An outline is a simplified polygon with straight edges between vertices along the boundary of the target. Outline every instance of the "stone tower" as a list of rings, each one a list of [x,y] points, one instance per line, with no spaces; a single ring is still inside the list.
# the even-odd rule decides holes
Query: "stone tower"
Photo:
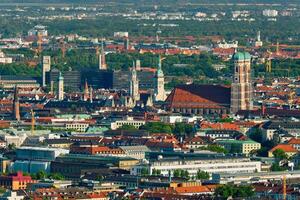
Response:
[[[51,69],[51,57],[49,56],[43,56],[42,69],[42,86],[45,87],[46,85],[46,72],[49,72]]]
[[[101,47],[101,51],[99,55],[99,70],[107,70],[106,60],[105,58],[104,43],[102,39]]]
[[[20,106],[18,94],[18,90],[17,86],[15,86],[14,93],[13,108],[13,117],[15,120],[20,121]]]
[[[162,70],[162,65],[161,61],[162,61],[161,57],[159,55],[159,59],[158,68],[155,77],[155,88],[154,93],[155,97],[155,101],[164,101],[166,97],[165,93],[164,84],[164,74]]]
[[[249,53],[245,52],[238,52],[233,55],[234,64],[234,71],[233,82],[231,88],[231,112],[234,113],[238,112],[240,110],[253,110],[252,93],[251,71],[251,56]]]
[[[138,81],[136,68],[134,62],[133,65],[131,72],[130,88],[129,92],[131,97],[134,102],[138,101],[140,99],[139,90],[139,81]]]
[[[64,79],[61,73],[62,72],[60,72],[58,80],[58,100],[62,101],[63,99],[64,101]]]
[[[257,33],[257,35],[255,43],[255,47],[262,47],[263,46],[263,42],[261,40],[261,35],[259,30]]]

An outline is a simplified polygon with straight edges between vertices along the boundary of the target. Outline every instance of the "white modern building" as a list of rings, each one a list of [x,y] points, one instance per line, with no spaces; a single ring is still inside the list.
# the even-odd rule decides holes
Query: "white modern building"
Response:
[[[263,10],[263,15],[267,17],[274,17],[278,16],[278,11],[277,10],[265,9],[267,10]]]
[[[187,170],[190,176],[196,176],[198,170],[207,172],[211,174],[216,173],[246,173],[261,172],[261,161],[251,161],[250,158],[242,157],[215,157],[212,155],[205,158],[190,158],[186,157],[185,159],[171,158],[166,158],[168,159],[161,158],[154,161],[152,160],[140,164],[135,166],[131,170],[131,174],[136,175],[140,175],[143,169],[147,169],[151,175],[153,170],[160,170],[163,176],[169,176],[169,174],[173,174],[175,170]]]

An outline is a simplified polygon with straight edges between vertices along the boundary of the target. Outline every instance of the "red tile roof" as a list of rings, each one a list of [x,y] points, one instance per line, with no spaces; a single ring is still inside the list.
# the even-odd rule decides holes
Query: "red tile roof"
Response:
[[[238,130],[236,131],[240,130],[240,128],[237,124],[233,123],[215,123],[203,121],[200,125],[201,129],[208,129],[225,130]]]
[[[175,191],[180,194],[181,193],[210,193],[211,191],[208,187],[204,186],[191,186],[187,187],[178,187],[174,188]]]
[[[166,100],[169,107],[174,108],[222,108],[230,106],[230,93],[231,89],[230,88],[218,85],[198,85],[193,84],[189,85],[180,85],[173,89],[171,93]]]
[[[277,146],[273,147],[270,151],[270,152],[274,152],[275,150],[280,149],[284,151],[285,152],[298,152],[297,149],[296,149],[292,146],[289,144],[278,144]]]
[[[293,138],[289,140],[288,143],[289,144],[291,145],[296,144],[300,144],[300,139],[298,138]]]

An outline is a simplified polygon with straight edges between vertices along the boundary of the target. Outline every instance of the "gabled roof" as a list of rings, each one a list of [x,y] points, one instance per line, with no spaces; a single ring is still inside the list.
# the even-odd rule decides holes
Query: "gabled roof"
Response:
[[[171,93],[166,100],[169,107],[182,108],[215,108],[230,107],[230,96],[231,88],[219,85],[199,85],[191,84],[189,85],[180,85],[174,88]]]
[[[288,144],[278,144],[277,146],[273,147],[270,151],[270,152],[274,152],[275,150],[280,149],[284,151],[285,152],[296,152],[294,153],[298,152],[297,149],[295,149],[292,145]]]
[[[298,138],[293,138],[289,140],[288,143],[289,144],[291,145],[296,144],[300,144],[300,139]]]
[[[175,192],[180,193],[208,193],[212,192],[208,187],[204,186],[190,186],[188,187],[178,187],[174,188]]]

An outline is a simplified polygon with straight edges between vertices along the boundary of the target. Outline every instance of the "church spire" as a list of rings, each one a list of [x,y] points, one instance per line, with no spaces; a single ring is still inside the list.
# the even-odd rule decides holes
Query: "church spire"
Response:
[[[101,45],[101,54],[99,56],[99,69],[102,70],[106,70],[107,68],[105,55],[104,46],[104,42],[102,38]]]
[[[88,83],[86,78],[85,83],[84,92],[84,96],[83,97],[84,101],[87,101],[88,100],[89,92]]]
[[[140,99],[139,90],[139,82],[137,76],[137,72],[136,70],[134,61],[133,60],[133,64],[131,72],[130,90],[129,92],[131,97],[134,101],[138,101]]]
[[[158,61],[158,66],[157,71],[155,77],[155,89],[154,93],[155,97],[155,101],[164,101],[166,97],[165,97],[164,80],[164,74],[162,68],[162,60],[163,60],[159,54]]]
[[[64,79],[61,72],[59,73],[58,84],[58,98],[60,101],[64,100]]]

